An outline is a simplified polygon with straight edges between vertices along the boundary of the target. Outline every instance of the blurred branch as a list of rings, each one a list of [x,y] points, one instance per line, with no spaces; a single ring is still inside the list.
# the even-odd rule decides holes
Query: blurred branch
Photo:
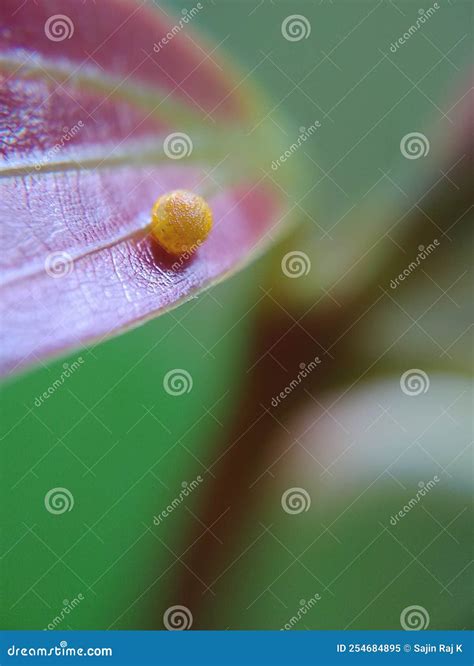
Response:
[[[212,526],[212,534],[206,533],[200,538],[198,532],[186,535],[186,553],[183,559],[187,568],[182,575],[177,593],[173,595],[192,609],[197,629],[211,628],[200,620],[210,593],[203,597],[201,578],[208,586],[228,568],[240,551],[236,550],[237,541],[241,544],[251,541],[251,522],[245,518],[262,499],[262,484],[254,485],[255,479],[266,474],[269,462],[280,454],[275,449],[278,430],[289,423],[292,415],[308,397],[309,392],[317,402],[318,395],[334,386],[377,370],[379,359],[358,358],[354,350],[352,329],[370,308],[376,311],[385,298],[380,288],[382,277],[378,271],[354,293],[354,276],[349,272],[341,281],[341,294],[346,280],[352,297],[338,307],[328,307],[324,301],[302,314],[290,304],[284,308],[277,302],[262,309],[255,328],[255,340],[241,402],[236,408],[226,443],[222,442],[220,458],[211,466],[216,479],[209,483],[207,496],[199,511],[199,519],[206,526]],[[444,262],[448,252],[454,251],[466,242],[472,205],[472,147],[465,127],[457,147],[459,158],[448,179],[442,178],[428,188],[425,195],[408,203],[404,221],[396,227],[395,244],[383,261],[383,275],[398,275],[406,266],[408,255],[395,246],[410,249],[433,238],[433,230],[450,240],[426,262]],[[312,360],[317,354],[322,358],[321,365],[305,379],[304,389],[292,391],[279,405],[277,412],[272,411],[271,401],[298,371],[300,362]]]

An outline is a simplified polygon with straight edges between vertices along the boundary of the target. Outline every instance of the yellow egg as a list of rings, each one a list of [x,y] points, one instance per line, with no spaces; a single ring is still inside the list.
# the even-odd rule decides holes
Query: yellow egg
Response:
[[[183,190],[176,190],[160,196],[155,203],[152,210],[151,233],[158,243],[169,253],[175,255],[194,252],[206,239],[212,227],[213,220],[210,206],[202,197],[191,192]]]

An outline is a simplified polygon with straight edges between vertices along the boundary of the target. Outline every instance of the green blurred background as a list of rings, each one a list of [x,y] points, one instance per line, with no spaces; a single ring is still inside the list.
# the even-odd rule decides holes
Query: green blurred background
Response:
[[[281,128],[283,144],[293,144],[301,128],[320,120],[321,127],[292,158],[309,178],[302,193],[289,192],[301,221],[294,234],[237,276],[170,313],[120,337],[43,366],[9,383],[2,392],[2,502],[4,519],[2,596],[3,628],[43,629],[80,593],[84,599],[57,624],[57,629],[162,629],[165,609],[179,603],[191,609],[194,629],[278,629],[298,615],[294,629],[399,628],[402,610],[415,604],[424,607],[433,629],[463,629],[470,626],[471,549],[470,442],[472,438],[469,329],[471,293],[467,228],[473,213],[463,183],[469,151],[463,108],[471,53],[472,5],[468,2],[439,2],[440,9],[394,54],[389,47],[429,7],[409,2],[202,1],[203,7],[191,25],[219,46],[213,57],[227,51],[267,91],[267,115],[259,120]],[[322,368],[295,390],[282,407],[272,411],[270,401],[318,353]],[[388,286],[418,252],[438,237],[441,247],[395,291]],[[311,260],[311,272],[298,280],[283,276],[280,265],[284,254],[303,250]],[[422,132],[430,141],[430,154],[408,161],[400,152],[400,140],[409,132]],[[174,368],[183,368],[193,377],[193,390],[178,397],[166,394],[163,375]],[[309,38],[292,42],[281,36],[282,21],[290,14],[303,14],[312,26]],[[45,510],[45,493],[56,487],[67,488],[75,499],[72,510],[56,516]],[[426,393],[408,397],[400,388],[401,373],[414,368],[427,372],[430,385]],[[304,488],[312,501],[307,511],[291,515],[282,508],[281,497],[288,488]],[[85,360],[78,370],[38,408],[34,400],[79,356]],[[389,521],[435,474],[441,481],[394,527]],[[158,526],[152,520],[200,474],[204,481]],[[194,5],[175,2],[166,7],[177,14]],[[298,614],[317,593],[322,599]],[[254,429],[259,414],[270,424]]]

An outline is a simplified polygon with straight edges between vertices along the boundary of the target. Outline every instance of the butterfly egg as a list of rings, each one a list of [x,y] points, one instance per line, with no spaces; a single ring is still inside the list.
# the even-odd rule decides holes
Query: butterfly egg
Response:
[[[213,221],[211,209],[207,202],[200,196],[186,190],[176,190],[160,196],[155,203],[152,210],[151,233],[157,242],[169,253],[175,255],[186,253],[191,253],[205,241],[211,229]]]

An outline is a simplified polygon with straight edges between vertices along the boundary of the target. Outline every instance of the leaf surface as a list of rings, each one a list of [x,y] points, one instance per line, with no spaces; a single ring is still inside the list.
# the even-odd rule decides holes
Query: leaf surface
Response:
[[[2,307],[1,368],[8,373],[74,346],[103,339],[169,309],[230,274],[247,262],[276,232],[288,210],[281,190],[262,170],[274,138],[261,122],[264,115],[258,96],[228,64],[217,63],[213,47],[198,42],[180,18],[175,25],[161,13],[132,2],[106,0],[95,6],[93,22],[79,2],[22,3],[8,0],[1,5],[3,31],[0,42],[0,212],[3,254],[0,263],[0,296]],[[213,210],[214,226],[208,240],[191,256],[171,257],[149,235],[150,211],[158,196],[175,189],[188,189],[204,196]],[[164,46],[161,41],[166,34],[174,34]]]

